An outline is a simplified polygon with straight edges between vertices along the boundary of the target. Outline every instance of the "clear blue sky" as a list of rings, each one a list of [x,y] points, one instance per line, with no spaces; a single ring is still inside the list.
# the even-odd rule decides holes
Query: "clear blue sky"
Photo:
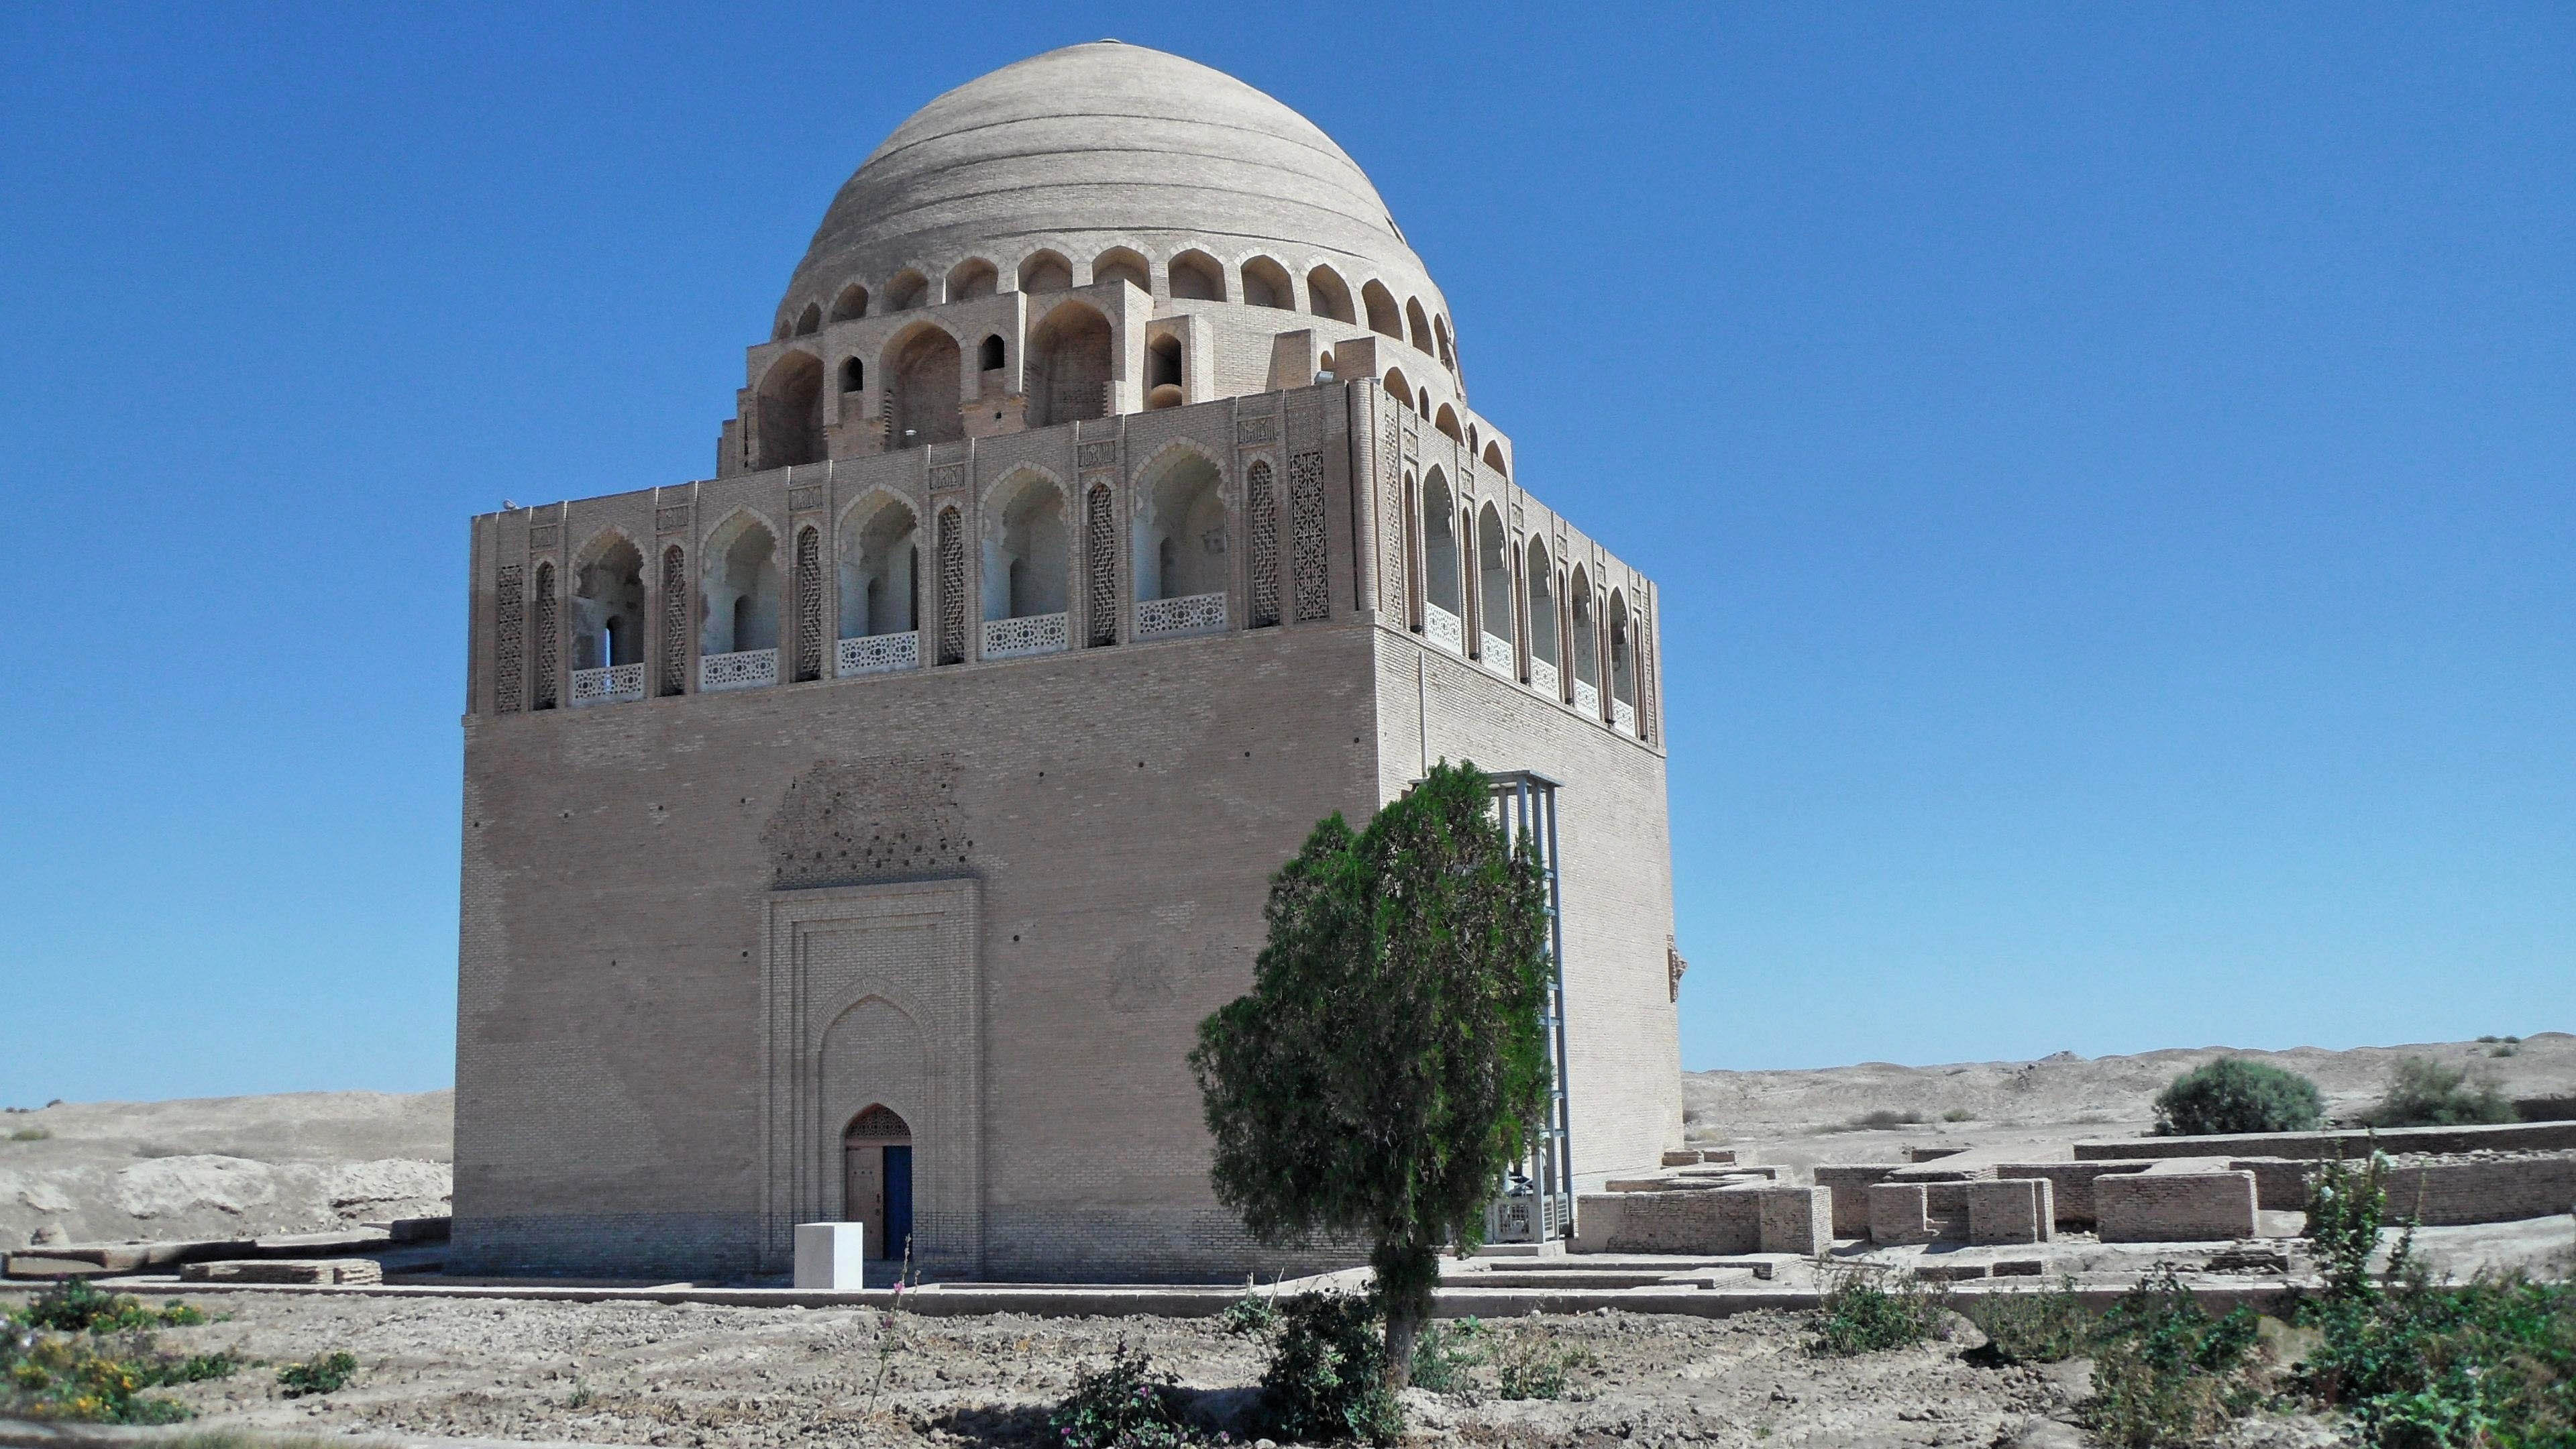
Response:
[[[932,25],[919,7],[120,6],[20,2],[0,24],[0,457],[18,582],[0,765],[0,1103],[450,1081],[467,516],[479,510],[702,477],[752,343],[834,189],[887,130],[936,92],[1045,47],[1107,35],[1173,50],[1242,76],[1313,117],[1367,168],[1450,296],[1475,402],[1517,439],[1522,480],[1663,581],[1686,1063],[1694,1067],[1953,1060],[2207,1044],[2346,1045],[2576,1026],[2576,11],[2562,5],[1541,8],[1473,21],[1429,7],[969,7]]]

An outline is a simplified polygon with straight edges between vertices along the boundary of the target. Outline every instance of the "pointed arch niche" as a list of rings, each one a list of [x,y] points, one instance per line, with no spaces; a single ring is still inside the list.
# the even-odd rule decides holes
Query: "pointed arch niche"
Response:
[[[839,677],[914,668],[920,663],[919,632],[921,541],[918,518],[906,501],[881,493],[854,506],[843,519],[836,548],[838,611],[834,672]]]

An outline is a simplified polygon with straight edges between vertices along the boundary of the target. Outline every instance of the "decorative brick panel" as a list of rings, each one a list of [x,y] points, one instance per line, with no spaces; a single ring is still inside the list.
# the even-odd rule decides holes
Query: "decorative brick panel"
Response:
[[[518,712],[522,707],[525,605],[524,566],[515,564],[500,567],[496,585],[495,711],[502,713]]]
[[[1277,507],[1270,464],[1265,460],[1252,461],[1246,475],[1251,613],[1249,625],[1260,629],[1280,622],[1280,598]]]
[[[1322,478],[1324,461],[1320,452],[1301,452],[1290,458],[1289,471],[1295,616],[1300,621],[1317,621],[1330,617],[1329,557]]]

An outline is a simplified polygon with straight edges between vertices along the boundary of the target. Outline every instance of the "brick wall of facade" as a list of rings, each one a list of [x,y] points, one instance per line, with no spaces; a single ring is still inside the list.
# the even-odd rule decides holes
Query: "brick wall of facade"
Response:
[[[457,1270],[720,1275],[783,1269],[779,1224],[840,1203],[829,1161],[847,1103],[912,1101],[923,1258],[955,1277],[1230,1278],[1348,1261],[1257,1249],[1210,1196],[1196,1090],[1183,1061],[1200,1019],[1249,985],[1268,877],[1326,812],[1361,820],[1438,757],[1535,770],[1561,781],[1574,1159],[1586,1182],[1654,1167],[1680,1137],[1677,1030],[1664,966],[1671,888],[1661,750],[1376,621],[1377,460],[1371,384],[1301,390],[483,517],[476,521],[460,939],[455,1252]],[[924,523],[953,503],[977,540],[994,484],[1035,468],[1078,497],[1093,477],[1115,480],[1122,540],[1136,474],[1179,448],[1222,460],[1232,490],[1255,458],[1320,457],[1328,503],[1329,617],[1243,633],[1244,574],[1230,586],[1235,632],[1135,643],[1124,604],[1115,647],[713,694],[658,694],[665,633],[693,671],[696,641],[658,595],[644,609],[655,698],[589,708],[503,711],[492,639],[498,569],[552,561],[565,590],[581,551],[613,531],[654,564],[675,543],[694,578],[709,533],[747,511],[785,540],[811,520],[826,532],[875,495],[903,498]],[[786,899],[884,883],[973,881],[971,949],[977,990],[939,1004],[940,973],[902,967],[907,918],[860,889],[845,903],[781,913]],[[1644,584],[1486,470],[1452,459],[1468,481],[1644,599]],[[829,989],[781,994],[772,978],[816,965]],[[1436,433],[1403,443],[1415,460],[1455,447]],[[774,1059],[782,1050],[822,1052],[802,1076]],[[970,548],[963,594],[980,597],[981,547]],[[979,1060],[972,1094],[940,1079]]]

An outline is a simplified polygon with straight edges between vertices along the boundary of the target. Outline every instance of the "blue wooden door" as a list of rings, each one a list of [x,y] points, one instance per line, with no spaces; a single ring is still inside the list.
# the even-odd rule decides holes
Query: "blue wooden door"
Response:
[[[884,1195],[885,1209],[884,1242],[887,1257],[901,1261],[913,1230],[912,1164],[913,1149],[908,1145],[884,1147]]]

